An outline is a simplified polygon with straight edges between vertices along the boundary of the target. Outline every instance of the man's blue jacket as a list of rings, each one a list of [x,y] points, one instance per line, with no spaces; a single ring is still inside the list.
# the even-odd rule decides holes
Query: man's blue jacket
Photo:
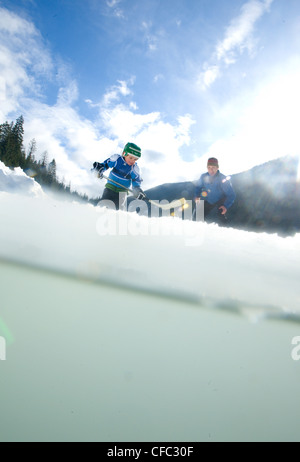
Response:
[[[227,177],[218,171],[214,176],[210,176],[208,172],[201,175],[200,179],[196,182],[195,197],[200,197],[201,200],[206,200],[209,204],[214,204],[224,199],[223,205],[228,209],[233,205],[236,195],[233,188],[229,177]]]

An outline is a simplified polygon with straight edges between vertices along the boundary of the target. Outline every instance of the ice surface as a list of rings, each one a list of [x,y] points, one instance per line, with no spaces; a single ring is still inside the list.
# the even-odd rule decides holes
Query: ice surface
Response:
[[[117,212],[90,205],[64,201],[45,194],[35,182],[19,170],[11,171],[2,165],[0,169],[0,270],[1,292],[0,335],[6,361],[0,361],[1,393],[0,441],[276,441],[299,440],[299,363],[292,360],[292,339],[299,334],[299,276],[300,236],[287,237],[242,231],[172,218],[147,218],[134,213]]]

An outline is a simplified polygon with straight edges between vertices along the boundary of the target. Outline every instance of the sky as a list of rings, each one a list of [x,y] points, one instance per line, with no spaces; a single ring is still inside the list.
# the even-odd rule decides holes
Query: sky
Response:
[[[0,162],[0,279],[1,283],[0,344],[1,410],[0,441],[151,441],[299,441],[300,292],[299,287],[300,234],[285,239],[274,234],[249,232],[171,217],[152,218],[54,198],[43,191],[40,185],[18,168],[13,171]]]
[[[102,161],[115,153],[120,153],[127,142],[134,142],[142,148],[142,157],[139,161],[144,189],[171,182],[196,180],[206,169],[207,157],[218,157],[222,173],[230,175],[285,155],[300,156],[298,122],[300,114],[300,5],[298,0],[166,0],[51,0],[0,0],[0,122],[13,121],[22,114],[25,120],[25,148],[34,137],[37,144],[37,158],[46,152],[50,162],[55,157],[59,178],[74,189],[91,197],[98,197],[104,186],[90,171],[94,161]]]

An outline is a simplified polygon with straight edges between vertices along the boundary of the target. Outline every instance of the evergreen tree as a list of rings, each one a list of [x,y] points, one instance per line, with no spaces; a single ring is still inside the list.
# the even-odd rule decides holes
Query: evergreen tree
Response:
[[[36,168],[35,153],[37,149],[36,144],[36,140],[32,139],[29,144],[25,161],[24,171],[31,177],[36,175]]]
[[[42,168],[47,168],[48,162],[48,155],[47,151],[44,151],[40,164]]]
[[[12,124],[8,124],[8,122],[4,122],[6,123],[0,125],[0,161],[1,159],[4,163],[5,151],[6,140],[11,132],[12,128]]]
[[[35,153],[37,149],[36,142],[36,141],[34,138],[30,141],[27,153],[27,158],[29,162],[33,162],[35,159]]]
[[[56,176],[56,162],[54,158],[50,163],[48,167],[48,172],[51,178],[51,181],[52,183],[57,181]]]
[[[17,120],[15,124],[9,124],[6,122],[0,126],[0,158],[7,166],[12,167],[19,167],[24,168],[25,164],[25,160],[26,156],[23,147],[23,138],[24,130],[23,126],[24,122],[23,116],[20,116]]]
[[[23,127],[24,123],[24,119],[22,115],[16,120],[15,126],[14,124],[12,131],[17,143],[20,148],[21,150],[23,146],[23,141],[24,129]]]

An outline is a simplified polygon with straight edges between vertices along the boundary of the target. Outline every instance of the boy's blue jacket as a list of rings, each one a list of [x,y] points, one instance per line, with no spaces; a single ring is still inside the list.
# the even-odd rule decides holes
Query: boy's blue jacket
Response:
[[[208,172],[201,175],[200,179],[196,182],[195,197],[200,197],[200,199],[205,200],[211,204],[217,203],[219,200],[224,199],[223,205],[228,209],[233,205],[236,195],[233,188],[229,177],[227,177],[218,171],[214,176],[210,176]]]
[[[142,180],[140,173],[139,167],[136,163],[132,166],[127,164],[122,156],[118,154],[113,154],[110,158],[106,159],[103,163],[105,170],[109,168],[113,169],[109,172],[109,178],[121,184],[126,188],[134,187],[140,187]],[[108,183],[114,186],[116,185],[108,180]]]

